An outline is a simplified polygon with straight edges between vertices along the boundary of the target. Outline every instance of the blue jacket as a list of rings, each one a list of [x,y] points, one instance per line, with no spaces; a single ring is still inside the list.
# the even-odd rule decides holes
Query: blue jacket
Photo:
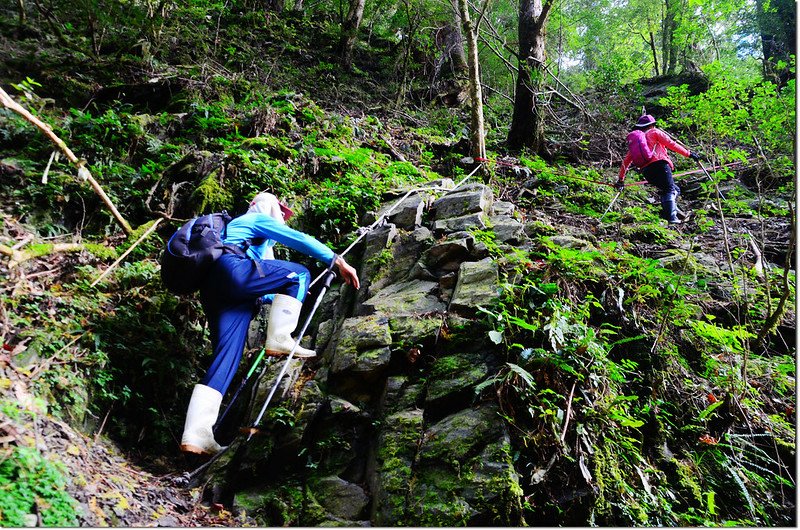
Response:
[[[249,240],[260,238],[267,238],[263,244],[250,246],[247,251],[248,255],[255,259],[264,259],[266,251],[277,242],[311,257],[327,265],[331,264],[335,257],[335,253],[325,245],[314,238],[277,221],[267,214],[263,213],[251,212],[235,218],[227,225],[224,244],[240,245]]]

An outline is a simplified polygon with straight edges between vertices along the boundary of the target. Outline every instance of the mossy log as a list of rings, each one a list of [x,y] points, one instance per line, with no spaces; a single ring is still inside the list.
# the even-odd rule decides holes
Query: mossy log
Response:
[[[34,244],[22,250],[16,249],[0,244],[0,253],[10,257],[8,265],[9,269],[12,269],[20,264],[29,260],[56,253],[80,252],[96,245],[76,243],[48,243],[44,244]]]

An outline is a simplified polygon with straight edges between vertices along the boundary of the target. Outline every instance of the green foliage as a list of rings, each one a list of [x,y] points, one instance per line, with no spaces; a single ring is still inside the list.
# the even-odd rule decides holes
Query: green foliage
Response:
[[[197,148],[211,151],[215,167],[197,179],[196,201],[205,209],[238,209],[255,193],[268,188],[291,202],[300,215],[292,221],[329,244],[341,245],[387,190],[438,177],[429,167],[455,179],[466,130],[464,108],[382,106],[384,99],[427,98],[439,80],[428,77],[440,65],[439,29],[453,23],[449,4],[424,1],[367,3],[353,72],[343,72],[334,53],[344,4],[327,1],[307,5],[303,13],[277,13],[239,1],[181,4],[118,3],[103,11],[91,2],[74,6],[59,0],[51,5],[59,18],[46,31],[59,31],[57,52],[36,43],[36,61],[21,48],[12,48],[33,76],[11,85],[31,109],[65,139],[139,230],[116,250],[122,252],[153,219],[142,203],[170,165]],[[505,281],[499,306],[485,309],[488,339],[506,358],[499,371],[477,388],[488,398],[499,396],[512,436],[530,521],[573,509],[546,496],[554,490],[588,492],[567,504],[586,508],[589,524],[658,525],[779,524],[781,493],[794,489],[783,462],[794,450],[795,363],[792,354],[757,355],[750,342],[783,289],[774,270],[768,286],[748,275],[746,319],[739,323],[706,293],[712,280],[693,260],[648,260],[650,246],[636,255],[630,241],[661,247],[682,244],[682,234],[662,228],[653,209],[638,204],[648,191],[628,187],[594,234],[617,229],[621,243],[568,248],[556,243],[561,227],[540,220],[526,225],[534,250],[501,248],[490,230],[471,233],[503,265]],[[141,246],[97,289],[88,286],[100,271],[90,265],[66,267],[65,278],[34,294],[6,295],[0,300],[16,342],[26,342],[30,364],[53,361],[36,383],[36,393],[49,399],[54,413],[79,421],[112,411],[108,433],[162,455],[180,429],[187,386],[207,363],[208,339],[197,302],[166,295],[158,282],[155,258],[161,242],[155,238]],[[671,39],[682,60],[697,63],[712,79],[712,90],[695,97],[685,88],[673,89],[663,103],[673,112],[668,124],[718,161],[743,160],[762,151],[770,165],[758,173],[750,189],[777,189],[785,199],[769,203],[736,188],[726,192],[723,214],[786,215],[794,192],[794,79],[782,87],[758,81],[748,42],[757,33],[741,2],[682,4]],[[663,50],[652,51],[643,36],[660,34],[666,11],[638,0],[629,3],[581,2],[554,7],[548,37],[549,66],[570,88],[602,93],[603,102],[590,109],[591,116],[620,121],[643,102],[637,80],[664,69]],[[42,237],[79,233],[88,241],[117,229],[96,197],[62,159],[54,161],[47,184],[38,183],[53,145],[17,115],[0,109],[0,149],[17,159],[24,175],[3,180],[3,203]],[[554,208],[598,220],[616,192],[612,188],[584,180],[612,182],[601,170],[550,163],[522,152],[520,163],[531,169],[532,188],[520,205],[538,211]],[[504,142],[513,86],[513,52],[497,47],[503,57],[481,50],[482,78],[487,86],[487,140]],[[279,525],[325,522],[324,512],[300,484],[284,483],[258,507],[266,522]],[[147,103],[84,101],[97,88],[136,83],[179,80],[167,112],[143,110]],[[517,4],[491,3],[488,14],[501,42],[516,41]],[[749,435],[730,432],[715,444],[694,440],[731,414],[748,419]],[[18,29],[3,19],[3,35],[40,34],[45,19],[39,13]],[[700,235],[720,224],[717,211],[697,209],[694,218]],[[732,171],[716,171],[700,193],[714,194],[716,185],[735,183]],[[433,376],[462,369],[455,357],[444,356],[434,365]],[[293,427],[294,414],[278,407],[272,412],[274,425]],[[86,246],[96,259],[111,260],[117,252],[93,242]],[[499,174],[492,181],[507,190],[519,189],[514,176]],[[346,442],[331,436],[314,449],[324,452]],[[556,98],[549,105],[560,121],[566,114]],[[711,390],[726,397],[708,405],[704,396]],[[452,474],[433,478],[441,485],[457,484]],[[391,161],[389,150],[402,152],[410,162]],[[377,108],[381,116],[359,115],[358,108]],[[397,449],[417,447],[416,432]],[[326,112],[334,94],[341,113]],[[559,137],[552,137],[556,157],[562,155]],[[382,252],[372,265],[385,263],[391,255]],[[558,462],[551,472],[543,467],[552,457]],[[460,522],[468,516],[448,505]],[[19,4],[33,16],[34,3]],[[665,455],[667,438],[676,456]],[[724,287],[727,275],[712,281]]]
[[[9,449],[0,461],[0,526],[11,527],[33,526],[26,517],[30,514],[41,519],[41,526],[50,527],[66,527],[77,526],[77,502],[64,491],[65,483],[63,464],[51,462],[42,457],[36,449],[20,446]]]
[[[582,248],[563,248],[548,237],[541,237],[540,248],[527,255],[510,254],[504,263],[507,280],[497,307],[482,309],[489,323],[488,340],[507,349],[509,362],[475,389],[480,394],[492,387],[510,412],[505,416],[517,437],[520,450],[517,469],[527,469],[534,489],[525,489],[524,496],[539,499],[537,509],[530,512],[532,518],[562,510],[539,496],[545,477],[535,472],[553,451],[564,451],[575,465],[572,476],[588,477],[596,487],[591,508],[592,520],[599,524],[649,525],[666,520],[679,524],[710,524],[719,522],[722,512],[733,521],[768,521],[778,512],[766,492],[778,488],[787,475],[782,458],[762,444],[756,449],[725,451],[713,459],[702,456],[718,446],[685,448],[697,463],[682,468],[659,464],[648,457],[668,432],[696,433],[698,437],[728,413],[727,400],[718,400],[706,406],[681,410],[669,402],[673,398],[651,392],[653,364],[668,373],[685,361],[678,358],[669,338],[675,331],[698,350],[684,353],[698,367],[700,383],[748,397],[740,403],[750,412],[764,407],[740,368],[746,355],[751,377],[782,389],[793,376],[793,366],[747,352],[753,334],[746,326],[716,323],[712,317],[703,318],[705,279],[699,273],[689,277],[659,261],[637,257],[625,251],[625,245],[607,244]],[[651,351],[652,336],[628,334],[608,321],[612,311],[620,311],[640,325],[648,320],[653,330],[664,323],[669,328],[657,350]],[[767,427],[774,441],[792,439],[794,432],[778,414]],[[573,453],[573,444],[592,449],[591,456],[580,463],[580,451]],[[750,479],[753,468],[770,470],[758,480]],[[682,471],[676,483],[670,475],[677,469]],[[734,481],[738,492],[722,485]]]
[[[794,135],[795,114],[794,101],[795,88],[793,79],[781,89],[771,82],[756,82],[731,75],[720,64],[716,63],[707,67],[713,82],[708,91],[691,97],[686,86],[671,88],[663,101],[672,111],[671,124],[695,131],[697,141],[707,153],[712,153],[723,163],[744,158],[741,152],[714,149],[722,140],[731,139],[769,159],[771,171],[768,178],[786,182],[793,179],[794,167],[791,157]]]

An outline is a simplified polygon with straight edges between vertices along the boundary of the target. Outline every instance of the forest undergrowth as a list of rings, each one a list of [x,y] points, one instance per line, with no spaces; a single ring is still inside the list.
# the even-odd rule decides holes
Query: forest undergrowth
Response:
[[[412,71],[423,81],[429,49],[402,50],[385,30],[356,51],[354,70],[339,69],[333,49],[338,35],[325,20],[221,12],[209,39],[208,19],[188,10],[182,28],[166,25],[152,49],[111,34],[95,54],[46,39],[42,29],[4,17],[0,86],[43,121],[76,153],[134,229],[127,235],[101,200],[38,129],[14,112],[0,109],[1,258],[0,323],[0,525],[248,525],[247,516],[203,505],[198,494],[173,487],[169,478],[192,465],[177,452],[187,394],[208,361],[209,338],[198,301],[168,294],[159,281],[158,255],[176,223],[200,211],[241,212],[256,191],[272,189],[299,212],[292,224],[341,251],[353,240],[365,217],[400,189],[444,177],[459,181],[475,167],[469,156],[466,109],[423,98],[425,82],[405,83]],[[548,157],[506,150],[502,141],[510,111],[493,98],[487,110],[489,156],[475,180],[491,185],[497,198],[515,203],[533,245],[523,250],[497,244],[490,229],[473,232],[501,266],[503,281],[498,305],[483,309],[490,340],[506,353],[503,369],[478,385],[476,395],[496,397],[513,438],[521,518],[525,524],[639,526],[795,525],[796,322],[794,136],[794,84],[746,83],[711,68],[712,88],[698,95],[676,86],[658,101],[664,128],[706,155],[705,167],[676,160],[682,205],[691,216],[677,229],[660,221],[652,187],[631,185],[618,195],[612,185],[624,151],[624,134],[644,102],[639,84],[581,93],[582,108],[551,102]]]

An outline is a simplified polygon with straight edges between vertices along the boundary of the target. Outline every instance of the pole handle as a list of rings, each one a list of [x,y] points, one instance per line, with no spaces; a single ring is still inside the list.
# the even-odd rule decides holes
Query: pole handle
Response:
[[[327,289],[331,287],[332,281],[336,278],[336,274],[332,269],[326,270],[322,279],[323,282],[322,287],[323,289]]]

